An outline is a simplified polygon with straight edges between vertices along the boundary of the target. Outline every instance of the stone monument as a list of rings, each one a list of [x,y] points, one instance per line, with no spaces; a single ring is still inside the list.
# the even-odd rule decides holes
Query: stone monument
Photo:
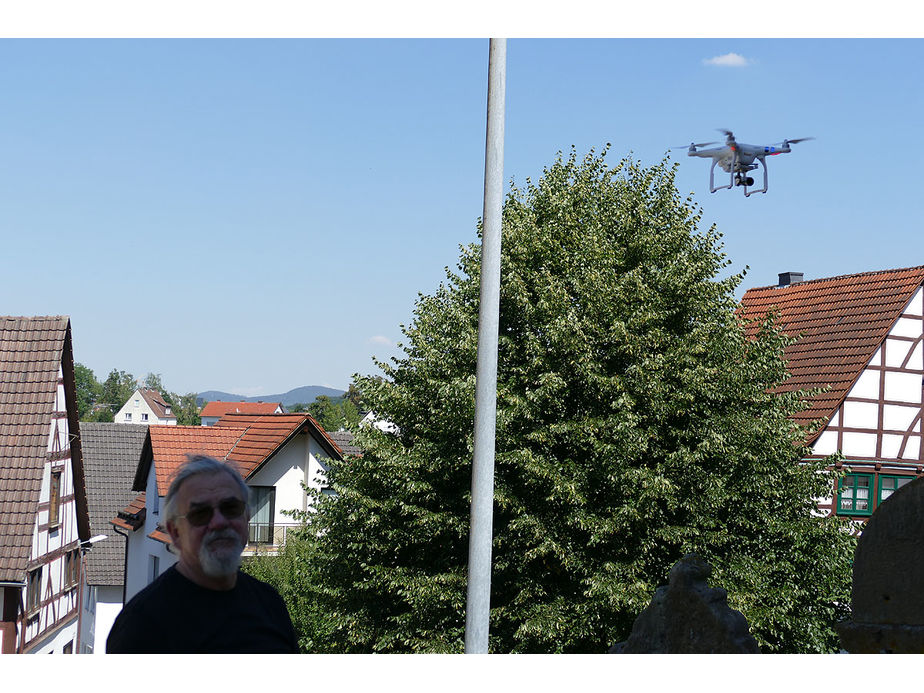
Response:
[[[710,588],[706,582],[713,568],[697,554],[687,554],[670,570],[669,585],[657,588],[649,606],[636,618],[629,639],[613,646],[608,653],[638,654],[651,653],[671,654],[742,653],[758,654],[759,650],[757,642],[750,633],[746,618],[739,612],[727,606],[727,591],[721,588]]]
[[[924,653],[924,478],[920,478],[895,492],[879,506],[866,525],[856,547],[853,567],[852,604],[852,619],[835,625],[844,649],[852,653]]]

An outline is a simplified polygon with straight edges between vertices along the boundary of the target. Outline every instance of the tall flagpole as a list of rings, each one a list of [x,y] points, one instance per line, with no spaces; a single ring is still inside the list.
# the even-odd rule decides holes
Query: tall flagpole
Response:
[[[503,200],[503,163],[506,63],[506,39],[491,39],[489,46],[489,67],[481,273],[474,432],[474,444],[465,639],[465,653],[488,653],[493,516],[497,368],[499,313],[501,234],[501,216]]]

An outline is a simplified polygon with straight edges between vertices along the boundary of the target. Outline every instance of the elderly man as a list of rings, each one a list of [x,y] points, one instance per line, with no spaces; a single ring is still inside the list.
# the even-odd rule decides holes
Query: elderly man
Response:
[[[107,640],[107,653],[297,653],[296,637],[284,602],[272,587],[240,571],[241,554],[248,537],[248,487],[236,469],[231,465],[206,456],[192,456],[175,477],[165,498],[164,516],[177,562],[127,603],[114,623]]]

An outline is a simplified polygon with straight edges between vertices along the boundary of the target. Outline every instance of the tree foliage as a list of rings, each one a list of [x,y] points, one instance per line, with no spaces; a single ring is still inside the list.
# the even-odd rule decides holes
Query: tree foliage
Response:
[[[113,422],[115,413],[121,409],[139,387],[156,390],[162,395],[166,403],[170,405],[179,425],[200,425],[199,409],[195,392],[181,396],[166,389],[160,374],[148,373],[141,382],[131,373],[117,369],[111,370],[105,381],[101,383],[96,378],[92,370],[77,362],[75,366],[78,405],[81,421],[90,421]]]
[[[358,411],[352,400],[345,397],[332,399],[325,395],[319,395],[314,402],[307,406],[305,410],[314,418],[328,431],[337,431],[343,429],[355,429],[360,419]]]
[[[827,652],[838,646],[833,627],[849,601],[852,540],[838,518],[816,516],[815,498],[830,495],[833,478],[822,463],[798,464],[805,434],[789,416],[805,406],[802,393],[771,394],[787,376],[782,354],[789,341],[768,319],[751,341],[736,314],[734,292],[743,275],[718,278],[727,264],[716,229],[699,232],[700,212],[674,186],[675,167],[666,162],[646,168],[628,158],[610,169],[603,154],[578,158],[574,152],[546,169],[539,181],[511,191],[504,206],[498,378],[490,651],[498,652],[600,652],[628,636],[633,621],[682,555],[695,550],[715,567],[710,583],[728,590],[730,604],[744,613],[764,652]],[[320,652],[459,652],[463,650],[480,266],[480,247],[463,247],[458,267],[433,294],[419,296],[402,357],[380,364],[385,376],[358,379],[367,406],[399,428],[393,435],[366,427],[356,434],[364,456],[332,464],[328,476],[337,496],[320,496],[291,578],[299,585],[303,646]]]
[[[96,378],[94,372],[88,367],[80,363],[75,363],[75,374],[76,392],[79,420],[90,420],[89,417],[94,413],[95,405],[102,393],[102,387]]]

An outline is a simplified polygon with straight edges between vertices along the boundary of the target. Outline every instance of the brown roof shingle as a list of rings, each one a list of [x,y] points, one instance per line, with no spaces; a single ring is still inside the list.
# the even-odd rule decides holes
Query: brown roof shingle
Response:
[[[124,581],[125,537],[111,529],[111,519],[138,495],[131,488],[148,429],[148,425],[136,424],[82,422],[80,428],[91,527],[93,535],[106,534],[107,540],[94,544],[87,557],[88,585],[122,585]]]
[[[745,320],[761,319],[771,310],[779,313],[778,323],[787,335],[801,337],[784,351],[791,376],[779,391],[830,387],[828,391],[813,398],[811,408],[793,417],[801,423],[830,416],[840,404],[924,279],[924,266],[909,268],[871,272],[807,281],[783,287],[761,287],[746,291],[741,302],[741,315]],[[757,327],[752,325],[749,329],[752,335]]]
[[[65,343],[71,327],[67,316],[25,317],[0,316],[0,581],[22,582],[25,578],[25,569],[31,553],[32,539],[48,446],[49,430]]]
[[[154,413],[157,418],[176,419],[176,415],[172,413],[172,408],[169,414],[168,411],[170,407],[159,391],[151,389],[141,388],[138,392]]]

